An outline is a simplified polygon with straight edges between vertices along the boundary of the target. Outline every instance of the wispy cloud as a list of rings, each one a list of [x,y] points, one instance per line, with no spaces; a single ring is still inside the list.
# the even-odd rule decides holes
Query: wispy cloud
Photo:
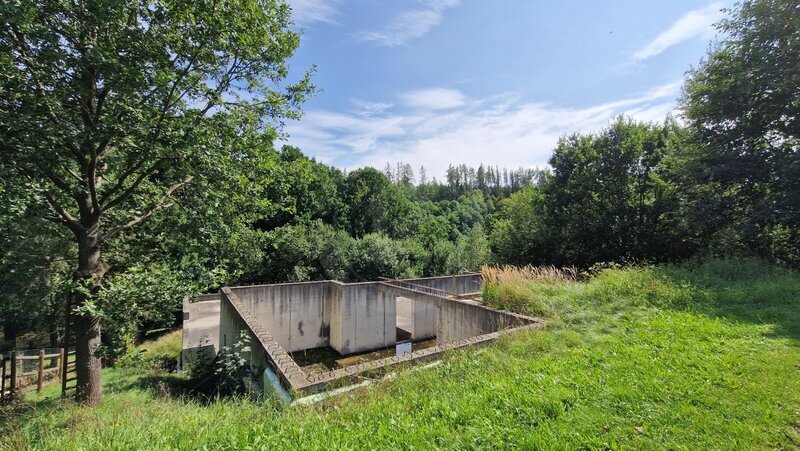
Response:
[[[461,0],[436,0],[425,2],[424,7],[402,12],[393,18],[380,29],[359,34],[358,37],[361,41],[372,42],[378,45],[391,47],[402,45],[414,39],[422,37],[441,22],[444,11],[459,4]]]
[[[449,109],[463,106],[466,101],[466,97],[458,90],[443,88],[431,88],[427,89],[410,91],[400,95],[400,97],[406,105],[413,107],[431,110],[444,109]]]
[[[315,22],[319,22],[335,24],[335,17],[338,11],[339,0],[288,0],[292,10],[292,17],[295,22],[302,25],[308,25]]]
[[[656,56],[671,47],[684,41],[701,36],[710,36],[713,32],[713,24],[722,17],[721,9],[724,5],[720,2],[716,2],[706,7],[691,11],[680,18],[667,29],[661,33],[654,39],[632,55],[633,61],[641,61]]]
[[[409,162],[415,166],[424,165],[432,176],[441,177],[449,163],[494,164],[508,167],[525,166],[545,166],[560,136],[575,131],[589,132],[599,130],[620,114],[628,114],[640,120],[660,121],[674,108],[680,85],[679,80],[654,88],[637,96],[579,108],[558,106],[548,103],[523,101],[513,93],[480,99],[464,99],[462,105],[449,110],[435,110],[421,107],[404,114],[383,114],[379,116],[364,116],[326,111],[309,111],[301,121],[287,125],[288,141],[324,162],[347,168],[370,166],[381,168],[388,162]]]
[[[377,102],[372,102],[356,98],[352,98],[348,100],[352,106],[350,110],[356,115],[362,117],[368,117],[378,115],[382,113],[393,106],[393,103]]]

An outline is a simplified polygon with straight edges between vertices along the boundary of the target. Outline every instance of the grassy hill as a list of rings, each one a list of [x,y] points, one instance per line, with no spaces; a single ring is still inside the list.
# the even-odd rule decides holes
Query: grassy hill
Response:
[[[484,349],[451,353],[438,367],[401,373],[396,378],[309,406],[285,407],[274,401],[261,404],[239,399],[224,399],[206,403],[182,395],[174,388],[189,383],[176,375],[125,368],[105,369],[106,400],[100,407],[86,408],[58,399],[56,386],[1,412],[0,448],[74,449],[261,448],[563,448],[800,448],[800,275],[755,261],[714,260],[689,267],[663,266],[606,270],[586,281],[515,281],[518,286],[505,288],[519,297],[507,305],[524,313],[545,314],[550,320],[546,330],[513,334]],[[160,339],[174,344],[151,345],[154,357],[159,349],[174,352],[175,334]]]

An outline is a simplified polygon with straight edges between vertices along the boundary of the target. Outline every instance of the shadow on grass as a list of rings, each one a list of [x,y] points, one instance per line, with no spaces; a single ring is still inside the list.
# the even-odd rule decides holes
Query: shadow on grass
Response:
[[[110,392],[125,392],[131,390],[140,390],[146,392],[154,398],[167,399],[179,402],[193,403],[206,405],[233,395],[228,393],[221,393],[216,389],[217,381],[212,375],[202,379],[193,379],[179,373],[156,372],[143,374],[138,370],[132,369],[130,377],[120,377],[105,382],[105,388]]]
[[[671,267],[665,266],[653,268],[656,276],[693,292],[693,301],[688,307],[696,311],[715,317],[752,324],[774,326],[771,335],[778,337],[786,337],[800,342],[800,273],[782,268],[754,259],[740,260],[712,260],[697,264]]]

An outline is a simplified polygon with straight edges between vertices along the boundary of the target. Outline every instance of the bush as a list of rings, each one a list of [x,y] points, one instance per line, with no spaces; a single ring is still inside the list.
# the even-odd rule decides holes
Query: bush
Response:
[[[149,341],[135,347],[129,345],[126,352],[115,362],[117,366],[128,368],[139,368],[143,370],[174,372],[177,368],[177,363],[180,359],[182,348],[182,330],[175,330],[164,335],[155,340]]]

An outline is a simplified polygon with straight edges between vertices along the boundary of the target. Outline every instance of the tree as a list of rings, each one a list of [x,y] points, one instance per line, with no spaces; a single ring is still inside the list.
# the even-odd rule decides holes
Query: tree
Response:
[[[491,252],[488,240],[480,224],[477,224],[471,228],[468,234],[464,236],[460,236],[456,243],[454,251],[450,255],[448,263],[449,273],[470,272],[478,271],[484,265],[489,263],[491,259]]]
[[[698,140],[697,152],[688,155],[684,174],[690,184],[698,187],[693,198],[696,205],[710,213],[698,218],[712,231],[730,228],[754,251],[772,256],[786,263],[800,265],[800,153],[800,57],[800,10],[795,2],[779,0],[753,0],[738,3],[717,27],[726,37],[710,49],[705,59],[688,74],[681,103],[688,123]]]
[[[373,168],[367,167],[349,173],[345,182],[344,193],[345,204],[349,207],[348,216],[349,221],[348,232],[358,239],[369,233],[384,232],[392,238],[400,238],[408,236],[419,212],[407,195],[399,186],[393,185],[386,176]]]
[[[71,232],[77,251],[71,302],[76,334],[77,399],[90,405],[102,400],[99,356],[101,315],[96,302],[108,267],[102,250],[127,230],[174,205],[182,190],[198,176],[224,171],[231,161],[259,159],[258,147],[240,148],[237,143],[272,131],[272,119],[298,117],[300,104],[311,90],[308,74],[296,84],[281,85],[288,72],[285,63],[299,45],[299,34],[290,31],[290,8],[281,0],[162,2],[82,2],[24,0],[0,6],[0,71],[4,74],[0,91],[0,131],[5,167],[29,188],[29,195],[50,208],[46,217]]]
[[[505,200],[490,232],[494,250],[502,260],[517,264],[545,264],[589,266],[596,262],[615,261],[666,260],[688,256],[694,249],[685,245],[686,223],[674,220],[678,210],[675,184],[671,180],[670,166],[664,161],[683,144],[683,130],[671,119],[662,126],[637,122],[621,117],[599,133],[586,135],[574,134],[561,138],[550,161],[553,171],[552,175],[537,174],[541,181],[535,186],[530,185]]]

